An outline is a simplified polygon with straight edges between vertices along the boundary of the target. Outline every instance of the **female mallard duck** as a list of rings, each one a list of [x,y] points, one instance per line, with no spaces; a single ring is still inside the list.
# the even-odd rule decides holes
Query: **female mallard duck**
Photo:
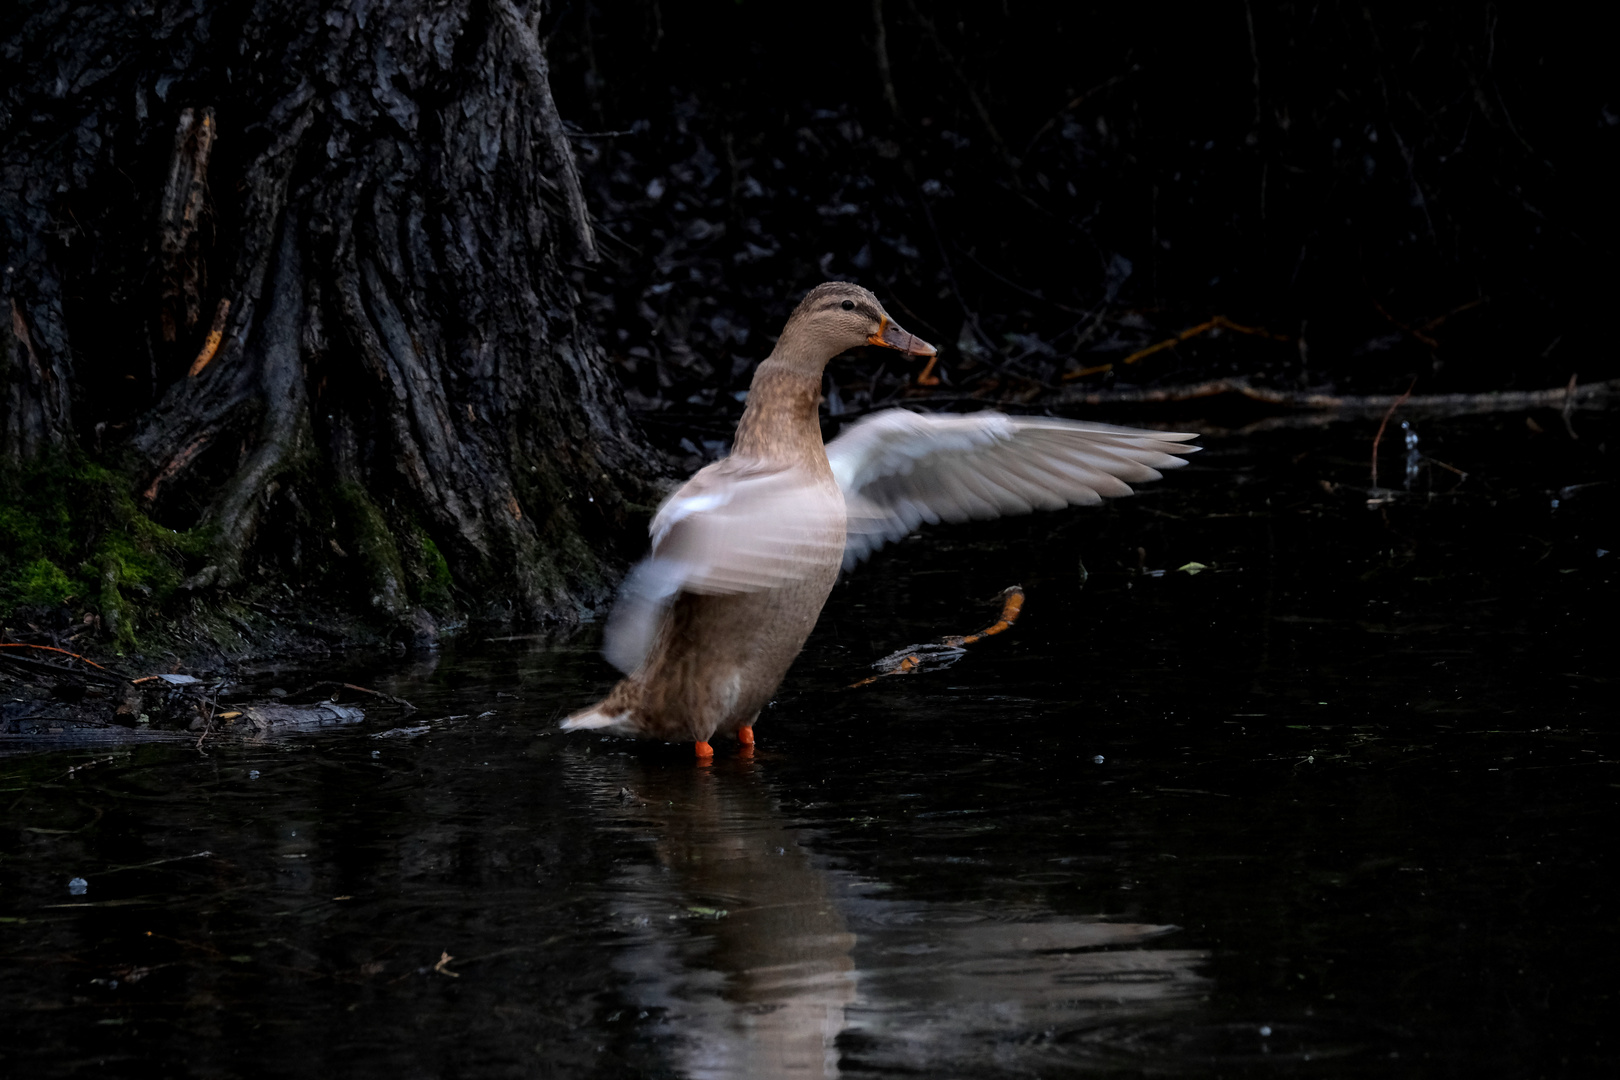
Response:
[[[752,726],[806,640],[841,569],[925,522],[956,521],[1100,502],[1103,496],[1130,495],[1132,483],[1160,479],[1160,469],[1183,466],[1192,434],[1154,432],[1055,419],[1010,417],[996,412],[932,416],[895,409],[872,414],[824,445],[817,416],[823,370],[830,359],[862,343],[890,347],[912,356],[932,356],[936,349],[897,326],[871,292],[853,284],[831,281],[813,289],[791,315],[773,352],[755,373],[730,456],[702,469],[664,502],[651,522],[651,553],[628,575],[606,630],[605,655],[627,675],[602,701],[567,718],[560,726],[677,741],[693,740],[700,758],[712,757],[711,738],[730,733],[752,746]]]

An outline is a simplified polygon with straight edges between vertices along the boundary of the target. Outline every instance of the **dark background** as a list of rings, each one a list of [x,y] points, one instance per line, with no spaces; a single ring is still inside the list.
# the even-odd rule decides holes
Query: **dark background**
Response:
[[[1201,431],[1237,430],[1279,405],[1194,396],[1189,387],[1235,377],[1296,402],[1300,391],[1377,395],[1538,391],[1620,376],[1607,319],[1615,276],[1612,182],[1620,124],[1607,38],[1592,20],[1516,5],[1051,6],[1028,4],[604,0],[502,8],[486,0],[417,0],[335,9],[304,0],[83,5],[34,0],[0,11],[0,268],[10,319],[1,453],[0,608],[28,607],[41,633],[133,635],[132,620],[213,588],[207,603],[237,604],[238,576],[260,591],[228,633],[266,634],[326,600],[372,614],[394,642],[425,640],[464,617],[567,622],[605,601],[665,480],[725,451],[752,371],[803,292],[833,276],[869,285],[904,326],[941,347],[941,387],[918,387],[915,367],[885,349],[835,361],[825,383],[828,424],[883,406],[1048,412]],[[219,130],[196,219],[174,252],[165,190],[194,157],[175,137],[184,110],[213,110]],[[564,205],[556,145],[574,148],[604,259],[587,262]],[[221,299],[236,302],[222,355],[195,380],[189,373]],[[263,281],[305,296],[305,314],[261,328]],[[395,385],[384,354],[431,353],[437,366],[410,390]],[[573,131],[553,140],[537,95],[543,80]],[[1528,430],[1567,432],[1576,457],[1605,451],[1553,419]],[[531,72],[530,19],[552,62],[549,77]],[[161,332],[183,295],[197,311],[175,336]]]
[[[627,134],[577,140],[613,260],[576,278],[594,298],[609,348],[648,407],[691,398],[706,406],[741,386],[802,291],[831,276],[871,286],[909,328],[946,347],[946,379],[984,398],[1030,400],[1058,385],[1167,385],[1238,374],[1272,386],[1392,393],[1538,389],[1615,374],[1601,314],[1614,290],[1614,208],[1609,193],[1620,123],[1597,28],[1575,15],[1522,5],[1408,4],[1377,11],[1350,4],[1114,5],[704,2],[677,6],[642,2],[570,4],[548,23],[560,111],[583,130]],[[1272,335],[1207,333],[1122,369],[1125,356],[1218,315]],[[840,403],[858,408],[889,389],[871,363],[846,379]],[[874,45],[881,18],[892,77],[891,108]],[[1075,378],[1076,371],[1113,362],[1115,370]]]

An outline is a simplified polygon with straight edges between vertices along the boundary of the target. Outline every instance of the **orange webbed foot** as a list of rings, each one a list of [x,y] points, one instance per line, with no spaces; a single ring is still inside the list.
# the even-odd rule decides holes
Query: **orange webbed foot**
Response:
[[[696,741],[694,744],[696,758],[701,762],[706,763],[714,757],[714,751],[711,745],[705,741]]]
[[[740,745],[747,747],[751,747],[755,745],[755,740],[752,727],[748,725],[744,725],[737,729],[736,736]]]

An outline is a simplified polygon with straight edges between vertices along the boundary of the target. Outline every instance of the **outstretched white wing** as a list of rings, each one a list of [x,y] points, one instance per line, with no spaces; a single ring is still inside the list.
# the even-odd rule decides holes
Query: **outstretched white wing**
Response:
[[[702,469],[664,502],[651,523],[651,552],[626,576],[605,631],[604,655],[626,674],[635,670],[647,655],[668,608],[679,593],[722,594],[766,590],[803,578],[835,561],[844,547],[844,508],[838,494],[803,470],[738,458],[727,458]]]
[[[828,457],[846,501],[848,520],[844,565],[850,567],[883,544],[901,538],[923,523],[951,522],[1101,502],[1103,497],[1131,494],[1129,484],[1161,479],[1161,470],[1185,465],[1185,455],[1200,448],[1186,444],[1195,434],[1161,432],[1043,417],[1013,417],[989,411],[965,415],[923,415],[895,408],[863,418],[826,446]]]

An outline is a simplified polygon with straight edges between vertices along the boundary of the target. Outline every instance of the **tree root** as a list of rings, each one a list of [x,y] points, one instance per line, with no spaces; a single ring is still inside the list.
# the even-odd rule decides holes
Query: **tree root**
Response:
[[[189,588],[215,587],[226,588],[239,583],[244,554],[255,533],[268,485],[310,448],[308,408],[299,353],[299,336],[305,309],[294,214],[283,215],[282,232],[268,307],[251,348],[259,374],[259,394],[264,406],[256,444],[218,497],[208,522],[216,531],[210,562],[186,583]]]

